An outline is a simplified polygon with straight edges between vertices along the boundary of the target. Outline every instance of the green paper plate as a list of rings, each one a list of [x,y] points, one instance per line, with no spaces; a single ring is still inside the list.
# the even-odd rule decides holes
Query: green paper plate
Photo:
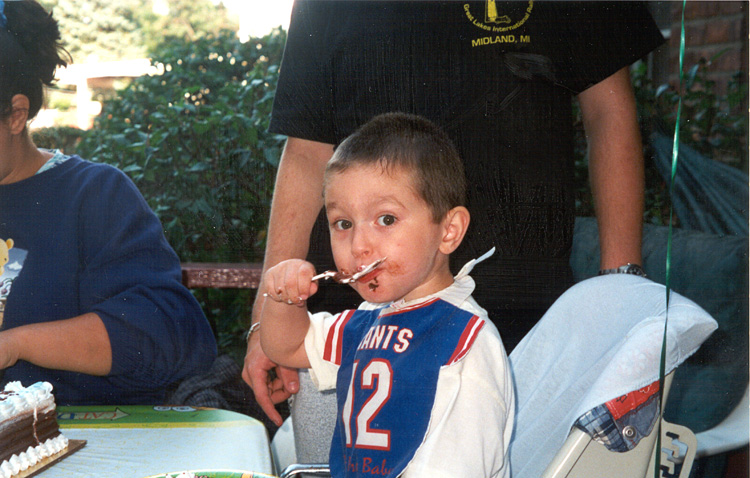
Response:
[[[165,473],[166,474],[153,475],[145,478],[176,478],[182,473],[193,473],[196,478],[274,478],[270,475],[260,473],[232,470],[182,470],[184,471]]]

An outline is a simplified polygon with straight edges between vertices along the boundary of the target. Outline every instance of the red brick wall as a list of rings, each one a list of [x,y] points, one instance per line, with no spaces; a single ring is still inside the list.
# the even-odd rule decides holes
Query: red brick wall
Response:
[[[702,58],[709,60],[722,51],[726,50],[721,56],[713,61],[709,68],[709,78],[716,82],[717,93],[721,94],[726,91],[726,85],[736,72],[741,70],[747,83],[748,65],[748,1],[703,1],[687,0],[685,10],[686,47],[684,61],[684,71],[686,72]],[[670,82],[677,83],[679,66],[680,23],[682,11],[682,1],[672,2],[671,9],[672,23],[669,44],[670,68]]]

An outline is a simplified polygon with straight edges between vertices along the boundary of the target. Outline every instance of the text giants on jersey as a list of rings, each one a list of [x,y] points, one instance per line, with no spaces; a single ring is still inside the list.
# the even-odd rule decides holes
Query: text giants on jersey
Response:
[[[397,353],[403,353],[410,345],[410,341],[413,337],[413,333],[411,329],[405,328],[401,328],[396,325],[381,325],[371,327],[358,346],[357,350],[365,350],[378,348],[387,349],[395,335],[395,342],[393,346],[393,351]]]

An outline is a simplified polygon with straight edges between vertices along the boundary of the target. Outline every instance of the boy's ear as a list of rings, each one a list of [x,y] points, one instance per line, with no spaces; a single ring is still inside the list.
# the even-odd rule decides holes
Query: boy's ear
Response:
[[[456,250],[462,241],[466,233],[470,220],[470,213],[464,206],[459,206],[452,209],[447,213],[443,223],[444,225],[444,233],[442,241],[439,248],[441,252],[447,255]]]
[[[29,100],[25,95],[17,94],[11,98],[11,106],[12,110],[9,119],[9,125],[11,134],[20,134],[25,129],[28,118],[29,108]]]

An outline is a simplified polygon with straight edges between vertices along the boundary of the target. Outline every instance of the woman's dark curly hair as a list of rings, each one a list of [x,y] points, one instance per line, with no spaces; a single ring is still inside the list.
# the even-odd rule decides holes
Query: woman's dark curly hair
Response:
[[[30,105],[28,115],[30,119],[36,116],[43,103],[44,93],[44,85],[50,85],[55,77],[55,71],[58,66],[67,66],[70,56],[60,43],[61,37],[57,21],[36,0],[19,0],[11,1],[5,0],[4,5],[4,15],[7,20],[6,25],[0,28],[0,118],[6,118],[11,112],[11,101],[14,95],[21,94],[28,98]]]

